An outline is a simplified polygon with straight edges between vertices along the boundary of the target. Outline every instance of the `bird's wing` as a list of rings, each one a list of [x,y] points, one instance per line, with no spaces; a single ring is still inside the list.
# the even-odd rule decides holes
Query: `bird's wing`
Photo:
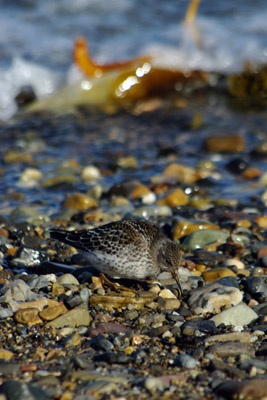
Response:
[[[122,224],[117,222],[107,224],[91,230],[80,230],[68,231],[60,229],[50,229],[50,237],[61,241],[78,249],[85,251],[96,251],[103,252],[107,254],[117,250],[121,246],[126,249],[134,251],[134,250],[141,246],[145,247],[146,243],[142,235],[139,235],[133,227],[126,224]]]

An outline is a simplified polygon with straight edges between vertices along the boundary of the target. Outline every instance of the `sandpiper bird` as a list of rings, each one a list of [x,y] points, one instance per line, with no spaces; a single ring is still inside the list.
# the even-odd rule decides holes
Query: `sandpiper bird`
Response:
[[[163,271],[169,271],[177,283],[179,296],[182,297],[182,290],[178,275],[178,270],[180,259],[180,253],[177,244],[166,236],[158,227],[148,222],[133,220],[123,220],[109,223],[90,230],[78,230],[70,231],[59,229],[50,229],[50,237],[61,241],[82,251],[90,263],[101,272],[115,278],[122,278],[138,280],[155,279],[158,274]]]

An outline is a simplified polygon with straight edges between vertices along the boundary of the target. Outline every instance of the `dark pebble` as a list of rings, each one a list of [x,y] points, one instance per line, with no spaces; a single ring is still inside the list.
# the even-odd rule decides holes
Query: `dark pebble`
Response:
[[[248,165],[247,161],[242,158],[236,157],[231,160],[226,164],[226,168],[232,173],[237,175],[242,173],[248,166]]]
[[[200,262],[204,264],[209,267],[213,267],[226,260],[226,256],[217,252],[208,251],[206,250],[198,249],[194,251],[194,255],[193,260],[194,262],[199,264]]]
[[[193,314],[193,312],[187,308],[183,306],[181,306],[178,311],[179,311],[179,313],[182,317],[186,318],[187,317],[191,317]]]
[[[237,278],[233,276],[226,276],[228,277],[224,277],[216,281],[216,283],[220,284],[224,286],[229,286],[239,288],[239,283]]]
[[[150,332],[150,336],[155,337],[155,336],[159,336],[166,332],[170,328],[166,325],[162,325],[162,326],[156,328],[152,328]]]
[[[247,292],[248,291],[253,297],[253,295],[261,293],[261,294],[266,295],[267,293],[267,287],[264,280],[261,277],[257,276],[251,276],[247,278],[245,282]]]
[[[43,390],[36,386],[29,383],[24,382],[12,381],[5,381],[0,387],[0,393],[5,395],[7,399],[8,400],[48,400],[51,398]]]
[[[36,95],[32,87],[33,86],[26,85],[21,88],[19,93],[16,95],[15,100],[19,108],[20,108],[36,100]]]
[[[262,267],[267,268],[267,256],[263,256],[261,259],[261,263]]]
[[[209,320],[205,320],[201,318],[194,318],[194,319],[187,321],[182,325],[181,330],[183,334],[184,335],[191,336],[195,336],[196,332],[199,331],[204,333],[215,334],[219,332],[219,330],[215,325],[214,321]]]
[[[256,353],[256,354],[258,357],[261,356],[266,357],[267,355],[267,343],[263,343],[259,348]]]
[[[109,364],[129,364],[133,359],[132,357],[125,354],[119,354],[111,352],[107,352],[100,354],[97,355],[92,359],[96,362],[105,362]]]
[[[239,364],[239,368],[243,370],[248,370],[248,372],[250,368],[254,366],[255,367],[258,369],[265,370],[263,371],[267,370],[267,362],[259,359],[253,358],[242,362]]]
[[[95,349],[98,350],[102,350],[106,352],[111,352],[109,351],[113,350],[114,346],[112,343],[103,336],[101,335],[99,335],[94,338],[90,340],[90,346]]]
[[[243,371],[236,367],[228,364],[225,362],[218,360],[212,360],[208,368],[211,371],[220,371],[225,372],[228,376],[232,378],[241,379],[245,378],[246,374]]]
[[[76,295],[71,296],[67,298],[66,298],[64,302],[67,307],[67,308],[72,309],[82,304],[83,304],[84,301],[83,300],[79,294],[74,294]]]

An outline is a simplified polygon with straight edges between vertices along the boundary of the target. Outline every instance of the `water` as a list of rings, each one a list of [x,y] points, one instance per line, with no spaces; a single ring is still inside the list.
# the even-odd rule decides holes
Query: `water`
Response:
[[[242,68],[244,61],[249,60],[255,63],[263,63],[267,61],[267,4],[265,0],[222,1],[202,0],[195,25],[200,39],[200,46],[196,47],[191,29],[185,29],[182,22],[189,1],[157,0],[113,0],[108,2],[104,0],[35,0],[9,1],[1,0],[0,5],[0,119],[7,120],[17,111],[13,99],[23,85],[29,84],[33,86],[39,98],[49,95],[67,82],[72,63],[72,51],[75,38],[80,35],[85,36],[89,42],[92,55],[98,62],[103,62],[133,57],[140,54],[154,54],[155,63],[169,67],[173,66],[183,69],[200,69],[224,72],[237,71]]]

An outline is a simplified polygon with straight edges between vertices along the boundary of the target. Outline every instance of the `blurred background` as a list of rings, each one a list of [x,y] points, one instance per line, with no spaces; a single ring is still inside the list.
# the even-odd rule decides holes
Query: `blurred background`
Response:
[[[82,35],[88,40],[92,57],[99,62],[107,62],[130,58],[142,54],[153,54],[156,64],[183,69],[198,69],[226,73],[240,71],[247,60],[256,64],[267,63],[267,0],[241,0],[237,1],[227,0],[203,0],[200,4],[196,20],[193,26],[185,28],[183,20],[189,1],[185,0],[112,0],[108,2],[104,0],[34,0],[8,1],[1,0],[0,8],[0,119],[7,120],[16,112],[16,105],[13,100],[22,86],[31,85],[39,98],[46,96],[73,79],[73,64],[72,55],[75,37]],[[193,30],[197,30],[199,39],[198,46],[193,38]]]

